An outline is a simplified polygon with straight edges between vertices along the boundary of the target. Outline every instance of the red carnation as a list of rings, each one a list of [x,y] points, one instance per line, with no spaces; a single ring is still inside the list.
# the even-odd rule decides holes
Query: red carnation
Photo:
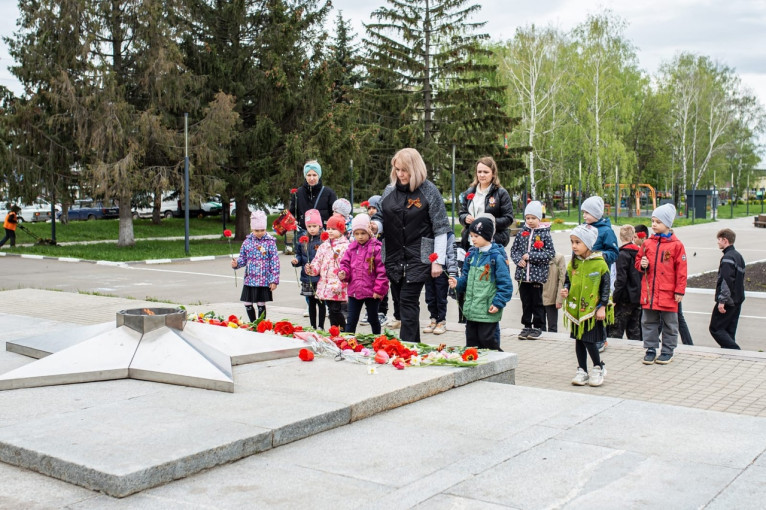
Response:
[[[475,195],[474,193],[471,193],[466,196],[467,200],[471,201],[473,200]]]
[[[340,330],[338,326],[331,326],[329,330],[329,334],[333,337],[339,336],[340,334]]]
[[[297,188],[292,188],[290,191],[291,194],[293,194],[297,193]]]
[[[233,236],[232,231],[228,229],[227,229],[223,231],[224,238],[225,237],[229,238]]]
[[[639,232],[636,234],[639,239],[643,239],[646,238],[646,233],[644,232]]]
[[[432,264],[434,262],[438,259],[438,255],[435,253],[431,253],[429,256],[429,260]]]
[[[369,201],[364,201],[362,202],[361,202],[360,206],[364,207],[368,207],[370,206]]]
[[[544,244],[541,240],[537,240],[533,243],[533,247],[537,249],[539,249],[543,248]]]
[[[478,358],[478,352],[476,348],[469,348],[464,351],[462,358],[465,361],[476,361]]]
[[[288,321],[278,321],[274,326],[274,332],[280,335],[284,336],[288,336],[293,334],[295,330],[294,326]]]
[[[299,242],[302,243],[307,243],[309,239],[308,238],[308,237],[304,235],[299,238]]]
[[[528,237],[530,234],[530,232],[528,231],[524,231],[520,234],[524,237]]]
[[[228,318],[228,322],[233,322],[238,323],[239,321],[237,316],[235,315],[230,315]]]
[[[307,349],[304,348],[299,351],[299,358],[303,361],[312,361],[314,358],[314,353],[311,351]]]
[[[325,241],[329,239],[329,234],[326,232],[322,232],[321,236],[320,234],[320,239],[323,241]]]
[[[273,325],[271,321],[266,320],[262,320],[257,326],[257,332],[262,333],[266,331],[272,330]]]

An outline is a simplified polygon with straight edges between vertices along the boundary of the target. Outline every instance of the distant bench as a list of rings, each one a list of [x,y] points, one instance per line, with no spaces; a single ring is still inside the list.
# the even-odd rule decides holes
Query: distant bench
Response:
[[[757,227],[762,228],[766,228],[766,214],[760,214],[762,215],[755,216],[754,219],[754,226]]]

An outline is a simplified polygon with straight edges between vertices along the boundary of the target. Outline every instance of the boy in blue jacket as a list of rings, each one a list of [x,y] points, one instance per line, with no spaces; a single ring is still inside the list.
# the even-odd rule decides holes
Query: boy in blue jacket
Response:
[[[494,234],[494,225],[491,219],[479,217],[470,224],[469,232],[473,245],[466,256],[460,278],[450,277],[449,285],[466,295],[463,313],[466,319],[466,347],[476,347],[488,349],[501,350],[495,332],[497,324],[502,319],[502,311],[512,296],[513,286],[505,252],[502,246],[492,242]]]
[[[604,202],[601,196],[591,196],[583,202],[581,208],[585,223],[597,228],[598,232],[598,237],[593,247],[593,251],[600,251],[610,271],[611,290],[614,291],[614,284],[616,280],[616,268],[615,264],[619,255],[619,247],[617,238],[612,228],[611,222],[608,217],[604,218]],[[604,352],[606,345],[606,341],[598,342],[599,352]]]

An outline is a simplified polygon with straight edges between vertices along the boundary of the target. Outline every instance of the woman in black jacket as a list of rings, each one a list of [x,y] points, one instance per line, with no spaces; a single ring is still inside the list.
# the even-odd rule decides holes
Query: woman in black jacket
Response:
[[[442,196],[434,184],[427,179],[427,169],[419,152],[412,148],[405,148],[396,153],[392,159],[391,182],[383,192],[379,209],[373,218],[381,223],[384,230],[385,265],[394,302],[398,302],[401,322],[400,339],[416,343],[420,341],[420,294],[428,277],[438,278],[442,273],[447,253],[447,235],[451,230]]]
[[[500,183],[496,163],[492,157],[486,156],[478,160],[474,179],[471,185],[465,193],[465,200],[461,202],[461,208],[459,214],[459,221],[464,227],[461,240],[462,247],[467,251],[470,247],[470,238],[468,234],[469,226],[480,213],[490,213],[495,219],[495,234],[492,241],[505,247],[509,244],[510,238],[509,228],[513,222],[513,208],[510,196]]]
[[[303,184],[291,197],[289,209],[294,216],[299,225],[300,229],[295,237],[296,241],[305,232],[306,228],[304,216],[307,210],[317,209],[320,213],[324,225],[332,214],[332,205],[337,199],[336,193],[329,187],[323,185],[321,180],[322,172],[320,164],[315,160],[309,160],[304,165],[303,172],[305,180]]]

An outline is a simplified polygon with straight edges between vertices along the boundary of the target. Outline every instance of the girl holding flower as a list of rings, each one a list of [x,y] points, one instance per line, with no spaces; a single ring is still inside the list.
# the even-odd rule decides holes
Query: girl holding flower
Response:
[[[341,309],[341,304],[347,301],[347,284],[339,278],[340,263],[349,245],[348,239],[344,236],[345,230],[345,221],[340,215],[333,215],[327,222],[326,232],[321,236],[326,238],[317,250],[314,259],[303,267],[307,275],[319,277],[315,298],[324,300],[327,306],[331,325],[344,329],[346,325],[346,321]]]
[[[541,336],[542,330],[545,324],[545,309],[542,296],[543,284],[547,281],[550,260],[556,255],[550,232],[550,223],[541,224],[542,210],[542,204],[538,201],[530,201],[525,210],[525,225],[516,236],[510,252],[511,258],[516,265],[515,279],[519,282],[519,293],[522,303],[522,318],[523,330],[518,334],[518,339],[535,339]]]
[[[301,295],[305,296],[307,301],[311,327],[315,329],[324,329],[326,311],[324,302],[317,298],[316,293],[319,277],[306,274],[305,266],[314,260],[319,246],[324,242],[321,238],[322,230],[322,221],[320,212],[315,209],[309,209],[304,216],[307,233],[299,238],[296,247],[295,255],[291,262],[294,267],[301,267],[300,281],[301,285]]]
[[[252,233],[247,236],[242,245],[238,259],[231,261],[231,268],[236,269],[246,267],[241,299],[244,303],[248,317],[251,322],[266,314],[266,302],[273,300],[272,293],[279,283],[280,271],[280,265],[275,238],[266,232],[266,214],[262,211],[256,211],[251,214],[250,224]],[[253,304],[257,305],[258,309],[256,314]]]

